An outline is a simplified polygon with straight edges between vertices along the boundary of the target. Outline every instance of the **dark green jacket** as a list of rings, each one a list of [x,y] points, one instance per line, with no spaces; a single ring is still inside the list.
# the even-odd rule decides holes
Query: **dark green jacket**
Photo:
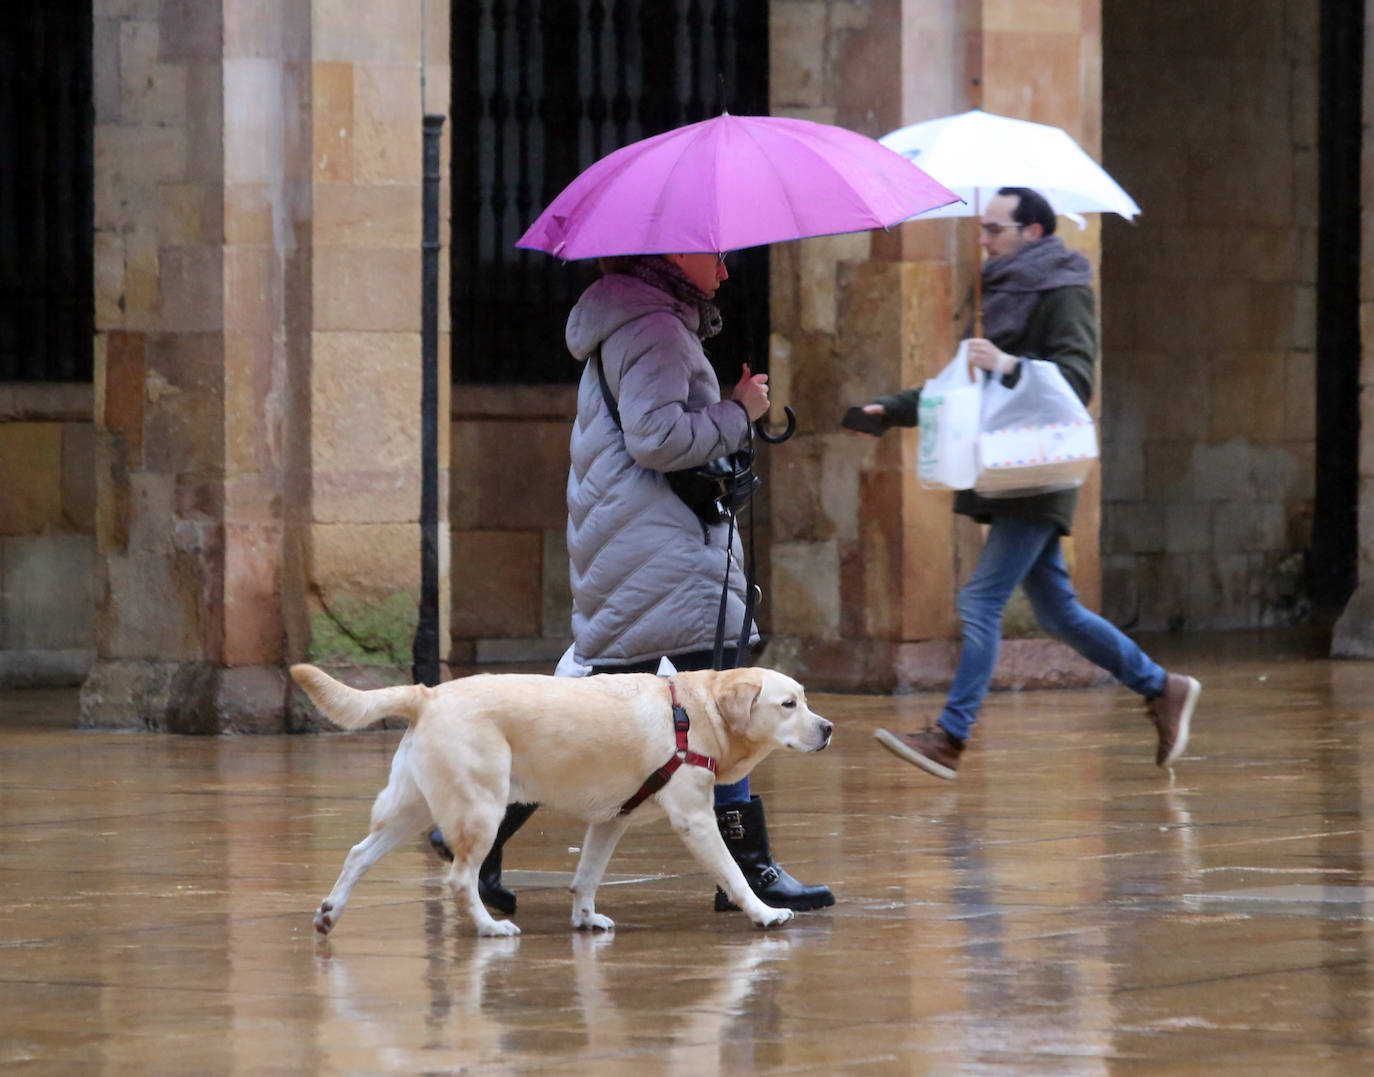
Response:
[[[1093,294],[1087,286],[1073,285],[1046,291],[1034,308],[1021,337],[1003,346],[1003,350],[1023,358],[1048,360],[1057,364],[1066,380],[1086,406],[1090,400],[1094,389],[1097,348],[1097,327]],[[996,517],[1015,517],[1052,521],[1065,536],[1070,533],[1078,495],[1077,488],[1027,497],[985,498],[970,490],[957,492],[953,510],[986,524]],[[920,389],[916,387],[876,399],[884,407],[889,425],[916,427]],[[1003,379],[1011,387],[1019,377],[1019,368]]]

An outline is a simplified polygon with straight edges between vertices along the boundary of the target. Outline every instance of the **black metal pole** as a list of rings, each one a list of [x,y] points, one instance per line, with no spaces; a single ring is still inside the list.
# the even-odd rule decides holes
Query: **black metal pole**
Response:
[[[440,142],[444,116],[427,114],[423,118],[422,261],[422,306],[421,351],[422,368],[421,435],[422,474],[420,516],[421,534],[421,583],[419,613],[414,643],[412,678],[416,684],[436,685],[440,682],[439,597],[439,469],[438,298]]]

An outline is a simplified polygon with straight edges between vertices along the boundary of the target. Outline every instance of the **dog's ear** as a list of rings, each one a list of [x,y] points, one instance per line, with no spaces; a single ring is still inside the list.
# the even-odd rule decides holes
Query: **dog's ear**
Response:
[[[762,690],[762,672],[756,668],[741,668],[721,675],[716,693],[716,703],[728,730],[737,735],[745,735],[751,720],[753,708]]]

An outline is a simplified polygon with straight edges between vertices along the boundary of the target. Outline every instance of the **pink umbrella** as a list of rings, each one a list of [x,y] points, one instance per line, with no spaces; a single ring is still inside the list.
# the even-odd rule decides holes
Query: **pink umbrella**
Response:
[[[541,250],[567,260],[630,254],[717,252],[807,237],[889,227],[916,214],[960,199],[902,156],[867,137],[839,127],[789,118],[724,115],[639,141],[611,153],[585,170],[554,199],[515,246]]]

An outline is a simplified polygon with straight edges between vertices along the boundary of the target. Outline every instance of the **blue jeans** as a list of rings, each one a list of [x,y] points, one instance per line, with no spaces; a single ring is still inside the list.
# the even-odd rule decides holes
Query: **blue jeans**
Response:
[[[1084,608],[1077,599],[1061,551],[1057,527],[1053,523],[1017,518],[998,518],[993,521],[972,578],[959,594],[958,606],[963,625],[963,641],[958,667],[939,723],[953,738],[967,739],[991,681],[1000,646],[1003,612],[1017,584],[1022,585],[1039,624],[1050,637],[1065,643],[1147,699],[1162,693],[1167,673],[1112,624]]]
[[[750,781],[747,775],[742,780],[728,784],[717,783],[714,788],[714,806],[718,808],[730,807],[749,802],[751,798]],[[668,656],[679,671],[708,670],[712,668],[713,652],[707,650]],[[656,672],[660,661],[653,659],[634,664],[613,666],[593,665],[593,673]],[[723,669],[735,668],[736,647],[725,647],[723,655]]]

